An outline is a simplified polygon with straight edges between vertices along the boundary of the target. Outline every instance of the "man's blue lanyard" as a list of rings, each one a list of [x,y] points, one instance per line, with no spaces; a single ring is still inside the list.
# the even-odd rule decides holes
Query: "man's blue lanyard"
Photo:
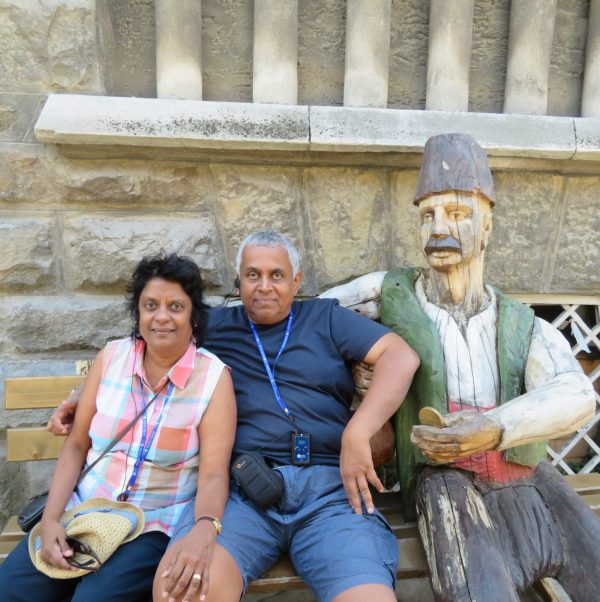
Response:
[[[169,385],[162,409],[147,442],[146,443],[147,423],[146,412],[142,417],[142,435],[137,457],[130,479],[124,492],[119,495],[118,499],[126,502],[137,479],[140,466],[147,457],[161,421],[164,410],[168,403],[172,394],[175,385],[171,382]],[[140,383],[142,394],[142,408],[146,407],[144,392],[144,385],[140,376]],[[148,403],[152,403],[160,393],[159,390]]]
[[[277,402],[281,409],[282,409],[291,423],[295,421],[280,394],[275,380],[274,373],[276,364],[288,341],[292,326],[294,313],[293,312],[293,308],[290,312],[283,341],[275,359],[273,365],[273,370],[270,366],[266,356],[262,343],[254,325],[251,320],[248,320],[257,346],[259,351],[274,394]]]

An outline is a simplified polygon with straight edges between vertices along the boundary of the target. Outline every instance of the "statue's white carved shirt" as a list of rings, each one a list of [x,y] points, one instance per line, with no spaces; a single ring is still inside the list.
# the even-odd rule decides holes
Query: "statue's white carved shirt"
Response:
[[[495,294],[489,286],[486,290],[491,302],[480,312],[468,320],[465,337],[450,313],[428,301],[424,291],[423,278],[419,277],[415,284],[416,295],[425,313],[436,325],[442,344],[445,359],[448,401],[490,409],[498,404],[500,391],[496,348],[497,332],[497,307]],[[543,386],[556,375],[566,372],[581,372],[581,367],[572,354],[568,342],[551,324],[539,318],[535,318],[525,375],[525,390],[530,391]]]

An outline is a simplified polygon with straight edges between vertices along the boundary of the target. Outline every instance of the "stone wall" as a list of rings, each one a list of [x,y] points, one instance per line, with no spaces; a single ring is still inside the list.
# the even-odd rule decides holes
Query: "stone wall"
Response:
[[[417,247],[417,212],[410,202],[417,181],[419,157],[409,153],[391,158],[385,153],[335,153],[311,154],[257,151],[170,156],[133,150],[114,158],[70,153],[59,146],[38,144],[32,130],[48,92],[155,96],[153,1],[118,2],[111,0],[0,0],[0,324],[0,524],[48,479],[53,463],[7,464],[5,460],[5,427],[40,423],[48,413],[4,411],[4,377],[74,373],[74,360],[92,357],[107,338],[128,333],[132,326],[124,311],[124,286],[139,257],[162,249],[188,254],[201,265],[211,303],[218,303],[231,291],[236,244],[250,231],[267,226],[282,230],[297,242],[304,257],[305,279],[300,293],[309,296],[366,272],[423,262]],[[488,279],[510,292],[599,294],[600,169],[595,161],[493,159],[498,202],[487,266]],[[245,101],[251,99],[251,2],[203,0],[204,89],[207,99]],[[299,16],[299,104],[342,104],[345,3],[341,0],[301,0]],[[390,107],[424,108],[428,14],[428,2],[393,1],[390,64]],[[509,0],[477,0],[471,104],[478,111],[501,110]],[[550,100],[553,114],[578,115],[578,93],[587,2],[559,0],[560,18],[557,31],[565,33],[563,51],[554,56]]]

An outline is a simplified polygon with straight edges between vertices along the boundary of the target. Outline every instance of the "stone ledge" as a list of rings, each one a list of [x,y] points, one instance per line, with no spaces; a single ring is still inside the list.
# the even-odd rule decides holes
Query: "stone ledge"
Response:
[[[35,126],[35,133],[38,141],[48,143],[126,145],[161,147],[218,148],[253,150],[307,150],[309,141],[308,107],[280,105],[182,100],[51,94],[48,99]]]
[[[501,156],[552,159],[572,159],[577,149],[572,118],[481,113],[467,113],[432,111],[372,109],[328,107],[310,107],[311,150],[334,151],[351,150],[355,152],[422,152],[425,142],[430,136],[443,133],[456,132],[471,134],[487,152],[489,156]],[[596,128],[600,133],[600,119]]]
[[[425,142],[432,135],[447,132],[465,132],[474,136],[491,157],[568,160],[600,160],[600,119],[545,116],[358,108],[261,104],[54,94],[50,95],[35,126],[35,133],[40,142],[57,144],[147,148],[168,148],[271,151],[308,151],[315,153],[421,153]]]

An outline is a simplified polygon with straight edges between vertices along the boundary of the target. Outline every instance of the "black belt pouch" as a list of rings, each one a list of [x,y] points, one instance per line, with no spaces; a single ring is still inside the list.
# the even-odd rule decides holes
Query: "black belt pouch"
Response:
[[[283,494],[283,478],[277,471],[272,469],[267,465],[263,456],[255,451],[239,455],[231,464],[231,476],[252,503],[260,509],[266,509],[279,501]]]

